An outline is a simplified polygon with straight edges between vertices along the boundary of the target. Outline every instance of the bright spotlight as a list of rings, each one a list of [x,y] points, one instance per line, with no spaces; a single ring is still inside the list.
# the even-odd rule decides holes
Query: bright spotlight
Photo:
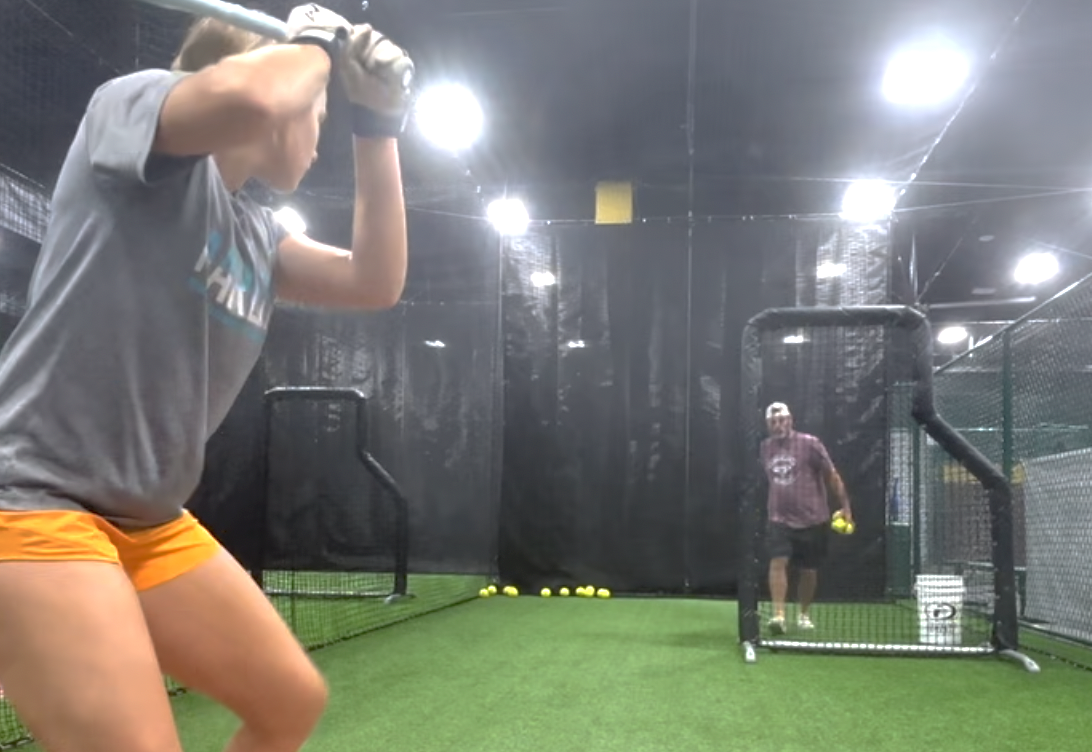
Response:
[[[823,262],[817,266],[817,279],[826,279],[835,278],[844,275],[846,271],[846,265],[843,263]]]
[[[520,199],[498,199],[491,202],[487,208],[487,217],[499,234],[504,235],[522,235],[526,230],[529,223],[529,216],[526,208]]]
[[[964,341],[968,338],[969,334],[967,330],[961,326],[951,326],[943,329],[937,334],[937,341],[942,344],[950,345],[954,345]]]
[[[529,280],[534,287],[546,287],[556,284],[556,278],[554,274],[550,272],[532,272],[530,275]]]
[[[282,207],[274,212],[274,216],[286,231],[291,234],[301,234],[305,232],[307,227],[306,223],[300,214],[295,210],[289,207]]]
[[[902,50],[892,57],[886,69],[882,84],[883,95],[893,104],[912,106],[927,106],[939,104],[951,98],[964,84],[970,73],[970,65],[966,56],[950,45],[936,42]]]
[[[847,221],[865,223],[876,222],[889,216],[893,210],[896,200],[895,186],[881,180],[859,180],[849,185],[843,197],[840,217]]]
[[[421,132],[428,140],[441,149],[454,152],[465,150],[479,138],[483,127],[483,113],[477,100],[470,91],[460,85],[448,84],[424,91],[417,100],[415,109],[416,123]]]
[[[1057,259],[1053,254],[1045,252],[1032,252],[1023,257],[1017,265],[1013,275],[1018,284],[1031,285],[1038,285],[1051,279],[1059,273],[1059,264]]]

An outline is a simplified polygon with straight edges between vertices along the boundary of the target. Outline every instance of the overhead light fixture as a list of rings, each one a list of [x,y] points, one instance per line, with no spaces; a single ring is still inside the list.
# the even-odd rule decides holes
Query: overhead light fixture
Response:
[[[487,208],[487,217],[499,234],[509,236],[521,235],[525,233],[529,224],[529,216],[526,208],[522,201],[518,199],[505,198],[492,201]]]
[[[1060,270],[1058,260],[1054,254],[1047,252],[1031,252],[1024,256],[1018,263],[1014,271],[1014,278],[1017,283],[1024,285],[1038,285],[1050,280],[1058,274]]]
[[[554,274],[550,272],[535,271],[529,275],[529,279],[533,287],[546,287],[556,284],[556,278]]]
[[[850,184],[844,192],[840,216],[846,221],[858,223],[869,223],[881,221],[889,216],[893,210],[897,199],[895,186],[883,180],[859,180]]]
[[[823,262],[817,266],[817,278],[822,279],[834,278],[844,275],[847,267],[844,263]]]
[[[968,338],[969,334],[966,328],[959,326],[950,326],[941,330],[937,336],[937,341],[942,344],[949,345],[954,345],[964,341]]]
[[[301,234],[305,232],[307,227],[305,220],[302,217],[295,209],[285,206],[275,211],[274,216],[286,231],[290,234]]]
[[[964,85],[970,74],[970,64],[966,55],[947,41],[932,41],[926,43],[910,46],[894,54],[888,63],[882,82],[882,92],[886,99],[893,104],[907,106],[930,106],[942,103],[952,98]]]
[[[424,137],[436,146],[447,151],[460,152],[472,146],[480,137],[484,122],[483,112],[477,100],[471,92],[461,85],[445,84],[424,90],[417,100],[414,110],[416,125]]]

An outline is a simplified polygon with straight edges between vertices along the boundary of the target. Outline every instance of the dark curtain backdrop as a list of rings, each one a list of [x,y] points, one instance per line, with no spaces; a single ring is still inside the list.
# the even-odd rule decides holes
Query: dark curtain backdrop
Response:
[[[748,319],[766,307],[796,303],[799,258],[814,255],[832,230],[820,224],[785,221],[697,223],[691,239],[685,223],[566,227],[507,243],[503,267],[503,324],[505,352],[504,474],[498,551],[500,575],[524,587],[594,584],[626,592],[726,594],[735,590],[740,550],[736,527],[739,454],[740,335]],[[542,285],[543,274],[552,274],[556,284]]]
[[[370,315],[278,310],[265,354],[229,416],[209,444],[207,470],[191,507],[247,565],[261,556],[262,455],[267,447],[261,394],[272,385],[346,386],[361,389],[369,398],[369,448],[402,485],[411,501],[411,567],[414,571],[496,573],[524,588],[592,583],[622,592],[730,594],[736,589],[741,552],[737,524],[741,463],[751,454],[740,433],[741,332],[749,317],[770,306],[870,302],[861,285],[882,297],[883,238],[846,237],[836,223],[783,220],[699,222],[653,222],[624,226],[559,225],[502,244],[483,221],[415,211],[410,218],[412,265],[405,298],[394,310]],[[274,423],[290,440],[274,437],[273,550],[264,553],[327,566],[368,566],[363,546],[354,554],[351,530],[374,518],[374,510],[346,525],[344,506],[373,503],[369,480],[335,469],[348,461],[346,422],[316,410]],[[2,308],[9,329],[19,317],[37,245],[12,233],[5,240]],[[863,278],[825,282],[815,277],[818,262],[862,260]],[[344,218],[316,220],[328,241],[345,233]]]
[[[366,313],[307,311],[284,306],[276,312],[263,358],[223,426],[209,443],[209,465],[191,508],[248,565],[261,559],[264,567],[375,571],[391,556],[393,513],[375,483],[354,457],[355,422],[351,406],[282,404],[275,409],[271,437],[265,436],[262,395],[269,386],[347,387],[360,390],[367,397],[368,449],[398,482],[410,502],[410,572],[489,574],[494,570],[500,468],[499,247],[483,221],[417,212],[410,216],[411,266],[403,301],[390,311]],[[260,470],[268,438],[270,468],[268,533],[262,549],[262,502],[267,486]],[[320,223],[332,239],[346,217],[337,213]]]

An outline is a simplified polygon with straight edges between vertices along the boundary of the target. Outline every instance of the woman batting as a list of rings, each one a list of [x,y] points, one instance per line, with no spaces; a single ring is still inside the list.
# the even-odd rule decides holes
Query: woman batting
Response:
[[[228,706],[243,724],[226,748],[231,752],[296,752],[322,715],[328,689],[305,652],[248,575],[184,509],[201,476],[206,441],[221,422],[259,356],[275,299],[357,310],[390,308],[401,296],[406,270],[406,233],[397,144],[407,106],[399,74],[409,62],[403,51],[369,26],[357,26],[315,5],[294,9],[288,20],[291,42],[276,45],[206,20],[193,27],[172,71],[148,70],[112,79],[94,92],[68,153],[53,196],[52,215],[29,290],[27,310],[0,358],[0,628],[0,684],[31,731],[48,752],[180,752],[162,673]],[[239,190],[252,178],[283,192],[294,190],[315,159],[328,82],[335,73],[353,107],[356,194],[351,248],[340,250],[282,230],[269,212]]]

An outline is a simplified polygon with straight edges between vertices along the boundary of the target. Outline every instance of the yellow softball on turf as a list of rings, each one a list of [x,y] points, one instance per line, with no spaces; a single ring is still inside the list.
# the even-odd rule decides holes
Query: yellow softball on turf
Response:
[[[518,595],[518,589],[513,586],[505,586],[503,589],[503,593],[508,596],[513,597]]]
[[[611,594],[609,589],[604,588],[600,588],[596,593],[597,596],[601,598],[609,598]]]
[[[570,595],[570,591],[568,587],[563,587],[559,589],[558,594],[563,597],[567,597]]]
[[[491,595],[488,589],[486,588],[482,588],[479,592],[480,597],[484,597],[482,598],[488,597]]]
[[[550,588],[546,587],[541,589],[540,594],[543,597],[549,597],[551,596],[551,592]]]
[[[497,593],[497,589],[496,585],[491,584],[486,588],[491,595],[492,595]]]

